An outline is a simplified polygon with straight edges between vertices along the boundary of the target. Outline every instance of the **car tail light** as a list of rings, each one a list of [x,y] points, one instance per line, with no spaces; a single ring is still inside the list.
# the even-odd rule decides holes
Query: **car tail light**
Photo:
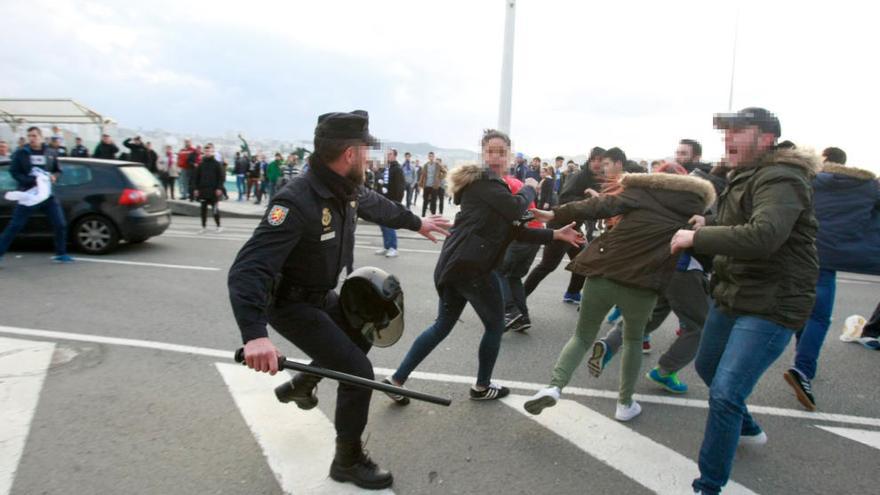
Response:
[[[145,192],[137,189],[124,189],[118,201],[119,205],[124,206],[140,206],[147,202],[147,196]]]

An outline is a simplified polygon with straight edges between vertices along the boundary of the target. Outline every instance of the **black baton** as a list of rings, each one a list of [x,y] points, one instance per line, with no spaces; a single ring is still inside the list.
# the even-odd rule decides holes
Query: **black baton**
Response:
[[[451,399],[436,396],[356,376],[332,370],[299,363],[289,360],[283,356],[279,356],[278,361],[279,369],[288,369],[335,380],[347,384],[408,397],[413,399],[445,406],[451,405]],[[243,347],[235,350],[234,359],[237,363],[245,364]]]

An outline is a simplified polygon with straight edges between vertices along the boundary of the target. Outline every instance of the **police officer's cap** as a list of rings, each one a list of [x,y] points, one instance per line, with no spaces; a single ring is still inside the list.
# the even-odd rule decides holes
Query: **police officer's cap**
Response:
[[[355,110],[351,112],[333,112],[324,114],[319,116],[315,130],[315,137],[325,139],[350,140],[359,140],[372,147],[379,147],[379,141],[369,133],[369,117],[367,112],[363,110]]]

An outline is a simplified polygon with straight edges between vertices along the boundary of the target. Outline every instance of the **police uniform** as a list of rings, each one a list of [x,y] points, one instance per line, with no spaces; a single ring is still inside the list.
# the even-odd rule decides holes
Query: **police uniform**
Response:
[[[356,186],[314,159],[310,169],[287,184],[272,200],[263,219],[251,238],[240,251],[229,272],[228,283],[232,307],[244,342],[267,336],[266,323],[270,324],[284,337],[312,358],[314,365],[370,379],[374,378],[372,365],[366,355],[371,346],[360,332],[349,327],[341,313],[335,289],[342,269],[352,263],[357,219],[361,218],[387,227],[417,230],[421,229],[421,220],[405,208],[362,186]],[[366,427],[371,391],[367,389],[339,383],[336,403],[337,460],[341,444],[359,451],[361,434]],[[359,139],[367,144],[375,143],[367,128],[368,118],[365,112],[322,114],[316,129],[316,139]]]

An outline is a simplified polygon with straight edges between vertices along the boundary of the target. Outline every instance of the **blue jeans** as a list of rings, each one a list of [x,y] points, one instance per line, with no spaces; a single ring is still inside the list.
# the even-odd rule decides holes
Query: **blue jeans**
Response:
[[[384,249],[394,249],[396,250],[398,246],[397,239],[396,229],[380,226],[383,238],[383,245]]]
[[[246,191],[245,183],[246,185],[246,179],[244,174],[236,174],[236,184],[238,195],[238,199],[239,201],[243,200],[244,195]]]
[[[703,442],[699,455],[700,478],[694,481],[693,488],[704,493],[717,494],[728,481],[740,435],[755,435],[763,431],[749,413],[745,403],[761,376],[784,351],[794,331],[759,317],[728,314],[713,306],[709,311],[695,363],[698,374],[709,387],[709,410]]]
[[[189,188],[190,173],[188,169],[181,169],[179,172],[179,176],[178,180],[180,191],[179,190],[180,199],[187,199],[190,193]]]
[[[62,208],[58,199],[53,195],[38,205],[30,206],[16,205],[11,220],[0,236],[0,257],[6,253],[15,237],[25,226],[31,214],[39,209],[47,216],[53,227],[55,251],[58,256],[67,254],[66,248],[67,232],[67,225]]]
[[[831,323],[831,319],[834,305],[836,289],[836,271],[821,269],[819,273],[816,289],[816,300],[810,317],[804,329],[796,334],[797,340],[795,361],[794,366],[810,380],[814,379],[816,372],[818,357]]]
[[[474,309],[484,326],[484,333],[478,350],[478,369],[476,385],[481,386],[488,386],[499,351],[504,327],[504,312],[499,277],[493,272],[474,280],[451,283],[441,287],[437,320],[416,339],[393,376],[394,381],[401,384],[405,382],[413,370],[447,337],[458,320],[465,306],[469,302]]]

